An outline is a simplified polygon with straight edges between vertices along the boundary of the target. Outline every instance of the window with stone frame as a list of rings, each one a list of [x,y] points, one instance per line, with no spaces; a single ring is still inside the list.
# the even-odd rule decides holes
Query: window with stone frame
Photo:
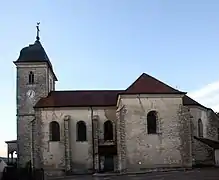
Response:
[[[157,132],[157,112],[155,111],[150,111],[147,115],[147,130],[148,134],[156,134]]]
[[[60,141],[60,126],[58,122],[54,121],[53,120],[50,124],[50,141]]]
[[[104,139],[105,141],[109,140],[113,140],[113,123],[109,120],[107,120],[104,124]]]
[[[77,141],[82,141],[80,142],[87,141],[87,136],[86,123],[83,121],[78,121],[76,127],[77,125]]]
[[[29,73],[29,77],[28,78],[29,80],[29,84],[34,84],[34,74],[31,70]]]
[[[201,119],[198,119],[198,137],[203,137],[203,124]]]

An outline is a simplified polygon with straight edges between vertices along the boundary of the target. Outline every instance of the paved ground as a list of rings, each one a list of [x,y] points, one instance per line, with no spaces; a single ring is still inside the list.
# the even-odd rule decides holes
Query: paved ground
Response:
[[[207,169],[198,169],[186,171],[166,172],[156,172],[144,174],[129,175],[117,176],[97,177],[89,176],[85,176],[79,175],[81,176],[76,176],[59,179],[60,180],[113,180],[111,179],[116,180],[219,180],[219,168],[209,168]]]

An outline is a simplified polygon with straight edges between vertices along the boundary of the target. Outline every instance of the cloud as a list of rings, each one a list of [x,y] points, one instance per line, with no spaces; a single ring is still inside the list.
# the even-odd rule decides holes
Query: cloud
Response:
[[[206,97],[210,94],[214,93],[215,91],[219,91],[219,81],[209,84],[206,86],[200,89],[190,93],[191,96],[198,98]]]
[[[196,90],[190,93],[188,93],[188,97],[189,96],[203,105],[207,107],[211,108],[215,111],[219,111],[219,81],[218,81],[211,83],[198,90]]]

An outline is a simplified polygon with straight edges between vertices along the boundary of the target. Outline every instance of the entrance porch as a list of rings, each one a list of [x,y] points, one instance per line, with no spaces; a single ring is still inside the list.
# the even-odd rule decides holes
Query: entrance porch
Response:
[[[8,164],[12,164],[16,163],[17,155],[17,140],[13,140],[12,141],[8,141],[4,142],[7,143],[7,150],[8,148],[7,155],[7,162]]]
[[[99,146],[99,152],[98,150],[99,156],[99,172],[113,172],[117,170],[117,149],[116,145],[101,145],[103,146]]]

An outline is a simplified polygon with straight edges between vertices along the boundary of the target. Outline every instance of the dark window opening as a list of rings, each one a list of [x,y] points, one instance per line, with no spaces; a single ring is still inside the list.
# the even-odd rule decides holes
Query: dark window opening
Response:
[[[198,135],[199,137],[203,137],[203,127],[202,120],[200,118],[198,121]]]
[[[148,134],[156,134],[157,132],[157,115],[156,111],[150,111],[147,115],[147,128]]]
[[[50,124],[50,141],[60,141],[60,127],[58,122],[54,121],[53,120]]]
[[[34,84],[34,75],[32,71],[30,71],[29,76],[29,84]]]
[[[218,139],[219,141],[219,127],[217,130]]]
[[[104,140],[113,140],[113,125],[111,121],[109,120],[105,122],[104,125]]]
[[[77,141],[82,141],[82,142],[87,140],[86,125],[84,121],[79,121],[77,124]]]

